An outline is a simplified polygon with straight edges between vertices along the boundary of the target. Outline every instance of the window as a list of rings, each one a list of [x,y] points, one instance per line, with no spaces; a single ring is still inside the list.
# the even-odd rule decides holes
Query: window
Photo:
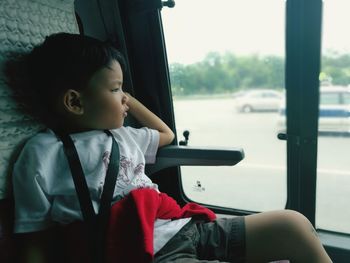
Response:
[[[345,94],[343,94],[342,101],[342,103],[346,105],[350,105],[350,90],[349,88],[349,92]]]
[[[177,135],[180,141],[184,130],[190,130],[189,145],[200,146],[243,147],[246,157],[242,162],[232,167],[182,167],[181,172],[184,191],[188,198],[201,203],[254,211],[262,211],[285,208],[286,199],[286,143],[277,139],[278,128],[277,124],[278,110],[283,99],[284,79],[285,0],[243,0],[239,1],[225,0],[177,0],[175,9],[163,9],[162,15],[174,104]],[[263,95],[264,90],[272,90],[281,95],[277,98]],[[248,96],[254,90],[257,95]]]
[[[335,93],[331,93],[323,94],[321,92],[321,97],[320,104],[322,105],[326,105],[339,104],[340,102],[340,94]]]
[[[350,233],[350,208],[349,204],[350,198],[350,137],[348,133],[350,130],[350,108],[349,91],[344,93],[350,83],[350,39],[350,35],[346,34],[350,20],[348,13],[350,6],[349,0],[324,0],[323,4],[322,65],[320,77],[322,86],[327,86],[328,90],[342,88],[343,92],[321,94],[320,112],[319,121],[319,128],[325,130],[326,127],[328,132],[320,133],[318,140],[318,164],[317,183],[316,218],[316,226],[323,229],[348,233]]]

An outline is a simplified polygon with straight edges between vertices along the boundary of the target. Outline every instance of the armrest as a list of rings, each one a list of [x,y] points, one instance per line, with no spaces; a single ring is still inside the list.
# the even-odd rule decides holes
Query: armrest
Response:
[[[163,147],[158,150],[157,156],[155,164],[148,164],[146,168],[146,174],[152,174],[168,167],[181,166],[187,165],[188,166],[232,166],[243,160],[244,156],[244,151],[240,148],[216,148],[200,147],[180,146],[176,146],[172,145]]]

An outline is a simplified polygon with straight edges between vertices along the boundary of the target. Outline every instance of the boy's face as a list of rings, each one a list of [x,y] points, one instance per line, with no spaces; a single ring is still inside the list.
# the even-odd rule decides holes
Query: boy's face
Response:
[[[101,69],[94,74],[89,82],[88,87],[82,94],[82,99],[84,112],[82,117],[87,128],[92,129],[112,129],[121,127],[124,123],[124,119],[127,115],[128,106],[127,105],[128,98],[122,90],[123,78],[123,74],[120,65],[117,61],[113,61],[111,65],[107,69],[107,67]]]

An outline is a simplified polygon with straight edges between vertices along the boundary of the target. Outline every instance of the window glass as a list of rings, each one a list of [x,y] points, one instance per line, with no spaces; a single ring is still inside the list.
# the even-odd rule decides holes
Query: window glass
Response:
[[[335,94],[327,94],[327,96],[323,96],[321,91],[321,98],[319,122],[318,153],[317,191],[316,216],[316,226],[323,229],[348,233],[350,233],[350,208],[349,204],[350,196],[350,138],[349,134],[350,128],[350,102],[348,93],[343,91],[349,89],[350,79],[350,35],[346,33],[350,22],[349,9],[350,11],[350,1],[346,0],[324,0],[323,5],[322,64],[320,78],[322,89],[335,90],[343,89],[342,93],[345,104],[340,104],[341,101],[337,101]]]
[[[350,105],[350,89],[349,92],[345,94],[343,94],[343,104],[348,105]]]
[[[279,98],[279,96],[275,94],[271,93],[266,93],[265,92],[264,97],[277,98]]]
[[[182,167],[181,170],[184,193],[194,201],[219,206],[256,211],[283,209],[286,203],[286,142],[277,140],[279,110],[284,97],[285,0],[176,0],[175,8],[161,10],[169,65],[178,140],[182,140],[184,130],[190,130],[189,146],[240,147],[245,150],[245,159],[234,167]],[[262,95],[272,90],[280,96],[276,98]]]
[[[335,93],[322,94],[321,92],[321,97],[320,104],[322,105],[326,105],[339,104],[340,102],[340,98],[339,94]]]

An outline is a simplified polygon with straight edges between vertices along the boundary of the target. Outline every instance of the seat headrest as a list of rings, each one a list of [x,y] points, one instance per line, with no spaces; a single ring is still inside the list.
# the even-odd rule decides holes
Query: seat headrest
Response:
[[[74,10],[74,0],[1,0],[0,3],[0,199],[6,198],[9,193],[9,176],[11,173],[13,163],[19,151],[25,140],[33,135],[43,128],[42,124],[36,122],[28,116],[24,115],[18,108],[12,98],[10,89],[6,86],[3,71],[5,61],[10,58],[11,53],[15,53],[28,52],[37,44],[43,41],[46,36],[58,32],[79,33]]]

